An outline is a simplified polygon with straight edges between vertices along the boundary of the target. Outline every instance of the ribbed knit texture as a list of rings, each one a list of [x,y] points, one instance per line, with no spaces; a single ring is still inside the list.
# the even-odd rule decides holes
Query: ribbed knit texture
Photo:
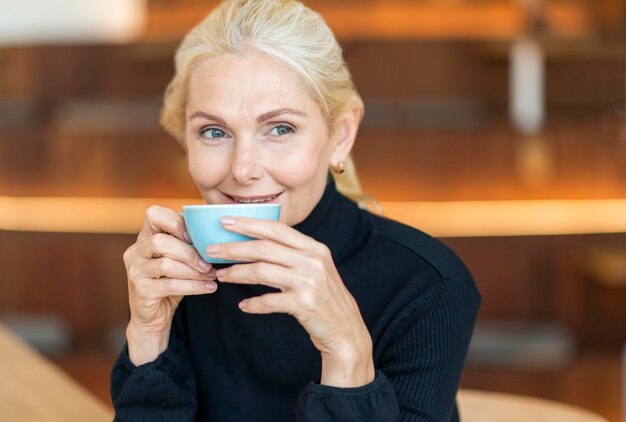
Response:
[[[267,287],[222,284],[214,295],[185,297],[176,313],[169,348],[156,361],[134,368],[124,349],[112,371],[112,396],[118,420],[127,421],[285,421],[454,421],[458,420],[455,398],[480,299],[470,274],[454,254],[440,242],[412,228],[370,214],[336,192],[334,184],[330,182],[317,206],[305,220],[294,228],[328,246],[341,277],[358,304],[373,341],[376,379],[364,387],[344,389],[320,385],[321,359],[303,328],[289,314],[251,315],[242,313],[237,306],[239,300],[275,290]]]

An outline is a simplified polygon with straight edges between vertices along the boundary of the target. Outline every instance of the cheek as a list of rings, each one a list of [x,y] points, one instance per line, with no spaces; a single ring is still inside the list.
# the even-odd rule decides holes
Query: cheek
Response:
[[[191,177],[198,187],[212,187],[217,185],[226,175],[228,170],[225,164],[226,160],[221,159],[217,159],[216,154],[203,154],[196,150],[192,149],[188,151],[188,170]]]
[[[317,178],[320,173],[326,174],[326,155],[322,148],[308,149],[303,149],[296,151],[292,151],[289,158],[281,160],[283,164],[273,172],[273,177],[284,186],[289,186],[295,188],[308,183]]]

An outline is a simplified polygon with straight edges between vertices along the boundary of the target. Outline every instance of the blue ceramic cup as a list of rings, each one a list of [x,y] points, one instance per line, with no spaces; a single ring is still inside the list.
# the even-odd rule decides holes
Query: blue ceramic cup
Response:
[[[238,261],[226,260],[208,257],[205,251],[208,245],[222,243],[251,240],[251,237],[229,231],[222,226],[221,219],[228,216],[237,217],[243,217],[278,221],[280,216],[280,204],[208,204],[204,205],[189,205],[183,206],[183,216],[186,227],[194,247],[205,261],[213,263],[234,263]]]

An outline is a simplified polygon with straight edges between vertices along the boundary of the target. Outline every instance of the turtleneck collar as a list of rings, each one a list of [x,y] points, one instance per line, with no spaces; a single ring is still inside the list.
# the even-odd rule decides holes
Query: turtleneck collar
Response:
[[[367,235],[368,231],[363,217],[364,211],[360,210],[356,204],[339,193],[332,178],[331,176],[320,200],[308,216],[301,222],[294,226],[296,230],[326,245],[331,251],[334,260],[337,264],[348,257],[359,248]]]

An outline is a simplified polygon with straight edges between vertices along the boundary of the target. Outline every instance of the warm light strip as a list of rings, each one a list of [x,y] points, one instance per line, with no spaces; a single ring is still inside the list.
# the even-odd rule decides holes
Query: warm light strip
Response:
[[[198,199],[190,200],[176,199],[130,198],[97,198],[53,197],[0,197],[0,230],[46,232],[87,233],[136,233],[141,229],[145,211],[150,206],[154,204],[168,207],[179,211],[182,204],[198,203]]]
[[[353,39],[364,38],[457,38],[509,38],[520,33],[523,26],[523,15],[509,5],[484,7],[476,6],[456,5],[447,7],[404,4],[382,4],[347,6],[342,7],[335,5],[327,8],[319,7],[322,15],[339,38]]]
[[[439,237],[472,237],[554,235],[626,232],[626,199],[605,199],[601,200],[535,200],[513,201],[451,201],[433,202],[429,201],[381,202],[387,216]],[[0,230],[8,231],[129,234],[138,232],[141,228],[146,208],[154,203],[179,211],[183,204],[199,204],[199,199],[113,198],[13,197],[0,197]]]
[[[603,199],[601,200],[530,200],[508,201],[457,201],[435,202],[383,202],[382,206],[388,216],[425,231],[439,237],[464,237],[517,236],[616,233],[626,232],[626,199]]]
[[[346,2],[336,2],[311,2],[310,6],[323,16],[338,38],[343,40],[376,39],[508,39],[519,36],[526,30],[523,10],[512,2],[477,2],[470,4],[458,2]],[[208,10],[206,3],[196,6],[153,8],[149,12],[148,25],[144,39],[178,38],[207,14]],[[562,1],[560,2],[546,2],[545,14],[552,34],[561,37],[580,37],[590,33],[593,27],[583,2]]]
[[[338,37],[350,39],[359,38],[365,39],[378,38],[440,38],[506,39],[518,36],[525,31],[525,22],[523,11],[514,4],[492,4],[486,3],[467,4],[459,3],[451,4],[433,2],[429,4],[413,4],[409,3],[397,4],[382,2],[371,4],[359,4],[355,7],[335,1],[331,6],[321,6],[317,8]],[[545,15],[551,30],[560,36],[580,36],[590,32],[591,26],[584,7],[574,2],[546,2]]]

